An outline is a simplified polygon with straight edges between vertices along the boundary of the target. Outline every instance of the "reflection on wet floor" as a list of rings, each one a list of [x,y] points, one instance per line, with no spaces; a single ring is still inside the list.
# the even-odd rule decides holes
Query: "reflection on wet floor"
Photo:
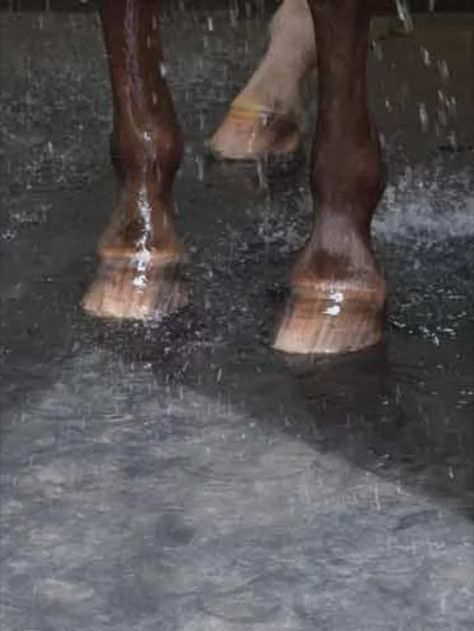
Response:
[[[472,418],[473,414],[472,273],[472,79],[466,78],[466,22],[443,21],[447,43],[438,38],[440,24],[423,25],[414,44],[386,41],[383,60],[374,60],[372,71],[391,80],[374,82],[374,106],[386,139],[392,174],[390,186],[376,222],[377,247],[392,288],[387,343],[364,353],[333,358],[307,358],[274,354],[266,345],[284,295],[283,279],[311,221],[304,156],[287,163],[252,165],[216,164],[203,157],[201,144],[258,55],[258,24],[243,21],[234,28],[218,20],[204,47],[194,24],[168,25],[170,74],[190,143],[176,189],[181,230],[192,252],[193,305],[156,327],[99,322],[82,314],[77,304],[94,268],[93,249],[112,202],[113,190],[106,149],[109,120],[107,82],[95,17],[51,16],[40,24],[36,16],[3,17],[2,75],[4,128],[2,195],[8,202],[2,221],[2,423],[2,630],[262,631],[461,630],[472,628]],[[403,113],[394,106],[411,59],[418,58],[421,44],[449,63],[453,93],[457,95],[456,148],[444,134],[422,134],[416,106]],[[435,103],[438,86],[428,74],[409,84],[414,102]],[[230,57],[223,40],[230,41],[241,54]],[[177,55],[176,42],[187,42]]]

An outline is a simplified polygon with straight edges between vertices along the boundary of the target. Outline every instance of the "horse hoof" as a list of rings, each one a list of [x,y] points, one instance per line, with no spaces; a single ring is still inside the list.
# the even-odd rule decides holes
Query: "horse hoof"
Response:
[[[272,345],[274,349],[288,353],[311,354],[333,354],[357,351],[376,344],[381,341],[384,333],[385,311],[385,295],[382,300],[375,292],[367,289],[354,290],[341,287],[334,287],[323,291],[293,290],[288,300]]]
[[[223,122],[207,144],[209,150],[217,159],[236,160],[259,160],[271,155],[281,156],[293,154],[297,151],[301,143],[301,132],[297,123],[291,116],[273,112],[268,112],[260,109],[236,105],[232,105]]]
[[[133,259],[104,258],[101,262],[95,279],[81,303],[85,311],[96,317],[157,322],[167,315],[175,312],[188,304],[188,285],[183,276],[183,260],[151,260],[145,270],[138,269]]]

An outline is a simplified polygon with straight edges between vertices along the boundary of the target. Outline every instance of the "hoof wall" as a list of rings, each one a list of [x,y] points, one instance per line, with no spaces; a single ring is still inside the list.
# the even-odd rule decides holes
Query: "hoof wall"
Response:
[[[289,298],[272,346],[277,350],[288,353],[311,354],[333,354],[357,351],[376,344],[382,339],[384,330],[384,309],[378,300],[370,300],[368,296],[361,297],[356,295],[350,297],[346,294],[342,300],[339,292],[328,296],[293,292]]]
[[[277,113],[267,112],[241,106],[232,106],[221,125],[207,144],[207,148],[216,159],[229,160],[258,160],[270,156],[287,156],[295,153],[299,148],[301,141],[301,135],[298,124],[289,117]]]
[[[183,264],[179,262],[164,262],[160,264],[155,262],[144,271],[139,271],[127,261],[122,263],[115,259],[111,261],[102,261],[95,279],[83,300],[82,305],[85,311],[92,315],[103,318],[149,321],[158,321],[164,316],[177,311],[188,303],[188,289],[187,284],[183,277]]]

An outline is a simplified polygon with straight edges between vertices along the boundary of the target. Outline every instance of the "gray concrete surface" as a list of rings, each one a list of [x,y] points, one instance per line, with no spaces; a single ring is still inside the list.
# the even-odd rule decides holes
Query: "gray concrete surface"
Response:
[[[2,289],[1,629],[7,631],[466,631],[473,626],[472,433],[473,123],[472,18],[420,19],[415,38],[384,41],[371,60],[372,97],[391,168],[391,181],[374,225],[378,249],[392,288],[388,343],[361,355],[327,359],[286,357],[273,353],[265,343],[284,294],[282,284],[295,250],[306,236],[310,219],[305,157],[284,164],[236,165],[209,163],[201,147],[257,58],[261,47],[262,22],[216,19],[210,31],[206,14],[198,24],[187,21],[166,25],[169,76],[188,141],[185,159],[176,188],[180,227],[192,252],[193,305],[185,312],[154,327],[102,323],[82,315],[77,303],[94,269],[94,246],[113,204],[113,180],[106,151],[110,119],[108,82],[96,16],[1,15],[1,201]],[[437,131],[439,92],[456,99],[456,111]],[[420,130],[419,110],[427,109],[429,130]]]

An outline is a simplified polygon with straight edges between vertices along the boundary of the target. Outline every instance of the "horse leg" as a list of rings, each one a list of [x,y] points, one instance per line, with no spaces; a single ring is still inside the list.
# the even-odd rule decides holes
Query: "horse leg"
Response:
[[[310,11],[306,0],[284,0],[271,21],[269,43],[265,54],[251,78],[232,103],[222,123],[209,142],[209,147],[215,155],[228,159],[258,159],[269,153],[278,154],[290,153],[296,150],[301,140],[301,121],[302,117],[301,86],[302,79],[315,67],[316,59],[315,41]]]
[[[382,337],[386,294],[385,282],[377,264],[371,246],[370,227],[372,216],[383,192],[385,177],[377,135],[369,114],[367,101],[366,66],[371,9],[367,0],[309,0],[318,47],[318,70],[319,74],[318,115],[313,147],[311,184],[314,208],[314,223],[312,235],[297,262],[290,280],[291,293],[274,342],[275,348],[288,352],[311,353],[334,353],[355,350],[377,343]]]
[[[173,180],[182,155],[182,141],[169,90],[165,79],[159,25],[159,3],[148,0],[102,0],[100,13],[108,59],[113,99],[113,130],[111,136],[111,156],[118,180],[118,195],[112,219],[99,245],[98,251],[100,263],[97,275],[83,301],[85,310],[99,316],[138,319],[155,319],[184,305],[187,300],[186,287],[181,275],[186,253],[175,232],[172,193]]]

